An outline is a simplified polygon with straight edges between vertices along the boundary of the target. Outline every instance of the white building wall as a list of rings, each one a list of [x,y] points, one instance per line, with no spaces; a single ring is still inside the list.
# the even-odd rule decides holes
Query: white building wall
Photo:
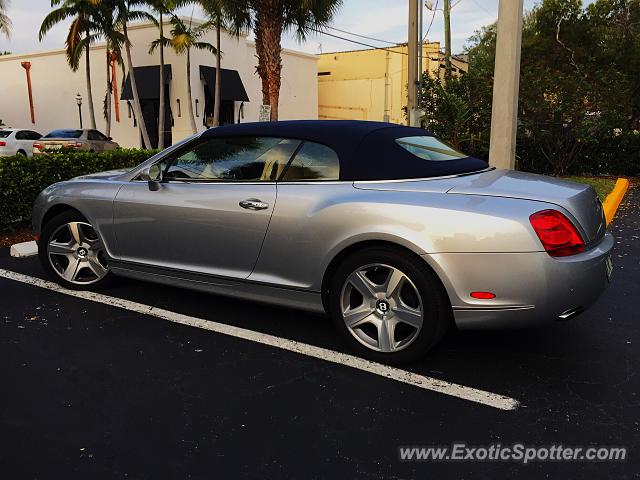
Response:
[[[85,76],[84,59],[76,73],[68,67],[63,49],[24,55],[0,56],[0,117],[6,125],[36,130],[43,134],[58,128],[76,128],[80,125],[75,97],[79,92],[83,98],[82,111],[84,128],[90,127]],[[282,57],[283,63],[279,111],[279,119],[316,119],[318,114],[317,73],[317,56],[283,49]],[[262,99],[260,79],[255,72],[257,61],[254,43],[243,36],[237,38],[222,32],[222,68],[238,71],[250,101],[244,103],[244,117],[241,122],[257,121],[259,109]],[[165,49],[165,63],[172,65],[172,79],[170,83],[170,98],[174,119],[172,138],[174,143],[192,134],[188,110],[186,68],[186,55],[177,55],[172,49]],[[91,48],[91,75],[97,128],[104,133],[106,125],[103,114],[103,103],[106,90],[106,49],[104,45],[97,45]],[[148,54],[149,45],[158,35],[157,28],[151,24],[130,25],[129,32],[132,45],[132,60],[135,67],[159,64],[159,53]],[[215,56],[207,51],[191,51],[191,79],[194,114],[195,100],[199,100],[199,116],[196,120],[197,130],[203,131],[204,90],[199,71],[200,64],[215,67]],[[139,131],[129,116],[127,101],[120,101],[120,122],[115,122],[115,111],[112,103],[112,120],[111,135],[122,147],[140,147]],[[19,63],[24,61],[31,61],[31,74],[36,122],[32,125],[30,119],[26,73]],[[118,66],[118,98],[122,92],[123,70]],[[204,40],[215,45],[215,31],[210,31]],[[235,102],[236,121],[241,102]],[[181,117],[178,116],[177,98],[181,103]],[[169,36],[170,24],[165,24],[165,36]]]

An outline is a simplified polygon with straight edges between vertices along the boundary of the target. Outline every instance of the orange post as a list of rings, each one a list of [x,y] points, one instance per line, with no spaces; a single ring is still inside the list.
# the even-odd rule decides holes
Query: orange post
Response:
[[[31,120],[32,124],[35,124],[35,116],[33,99],[31,78],[30,74],[31,64],[30,62],[21,62],[21,66],[26,70],[27,81],[28,91],[30,110]]]
[[[116,122],[120,122],[120,114],[118,94],[117,81],[117,73],[116,66],[117,56],[114,51],[109,54],[112,76],[112,80],[111,80],[114,98],[115,116]]]

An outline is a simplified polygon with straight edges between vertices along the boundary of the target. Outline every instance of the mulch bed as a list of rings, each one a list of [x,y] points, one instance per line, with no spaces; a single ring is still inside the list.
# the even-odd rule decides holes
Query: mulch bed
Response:
[[[24,242],[34,240],[33,235],[31,230],[31,226],[27,224],[21,224],[16,226],[13,230],[0,233],[0,248],[9,247],[16,243]]]

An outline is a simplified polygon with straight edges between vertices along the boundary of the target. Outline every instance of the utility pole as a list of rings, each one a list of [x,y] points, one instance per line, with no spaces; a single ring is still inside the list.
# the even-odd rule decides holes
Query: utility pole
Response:
[[[444,0],[444,20],[445,42],[445,77],[446,79],[450,78],[452,73],[451,60],[451,4],[450,0]]]
[[[523,13],[523,0],[500,0],[497,32],[491,126],[489,163],[497,168],[514,169],[517,128],[520,66]]]
[[[418,22],[419,18],[419,5],[421,5],[421,0],[409,0],[408,48],[408,81],[407,88],[408,90],[407,103],[408,126],[419,126],[420,121],[418,111],[417,93],[419,78],[418,54],[419,32]]]

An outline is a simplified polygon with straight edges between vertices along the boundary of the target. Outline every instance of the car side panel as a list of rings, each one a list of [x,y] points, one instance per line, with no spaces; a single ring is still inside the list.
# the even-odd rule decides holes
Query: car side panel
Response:
[[[36,198],[32,219],[34,234],[40,234],[42,225],[42,219],[48,210],[57,205],[66,205],[76,209],[91,223],[98,232],[104,243],[106,252],[110,257],[115,258],[116,239],[113,224],[113,202],[118,191],[124,183],[118,181],[92,180],[82,179],[84,180],[61,182],[48,187]]]
[[[584,310],[595,302],[608,285],[606,262],[614,245],[614,238],[608,232],[597,246],[587,251],[570,257],[554,258],[545,252],[513,253],[448,253],[427,255],[423,257],[443,280],[452,306],[456,323],[459,328],[517,328],[554,322],[562,313],[572,310]],[[496,297],[489,300],[474,299],[469,295],[474,291],[486,291],[494,293]]]
[[[441,192],[408,192],[363,190],[354,188],[350,182],[278,183],[278,199],[258,262],[249,279],[257,281],[320,291],[325,270],[333,258],[344,249],[358,242],[377,240],[389,241],[405,247],[419,255],[438,253],[501,252],[533,252],[542,250],[541,244],[530,226],[528,218],[530,214],[546,207],[544,203],[532,201],[490,197],[449,195]]]
[[[0,148],[0,156],[11,156],[16,155],[16,153],[19,148],[19,141],[15,139],[15,131],[9,135],[1,139],[6,145]]]

